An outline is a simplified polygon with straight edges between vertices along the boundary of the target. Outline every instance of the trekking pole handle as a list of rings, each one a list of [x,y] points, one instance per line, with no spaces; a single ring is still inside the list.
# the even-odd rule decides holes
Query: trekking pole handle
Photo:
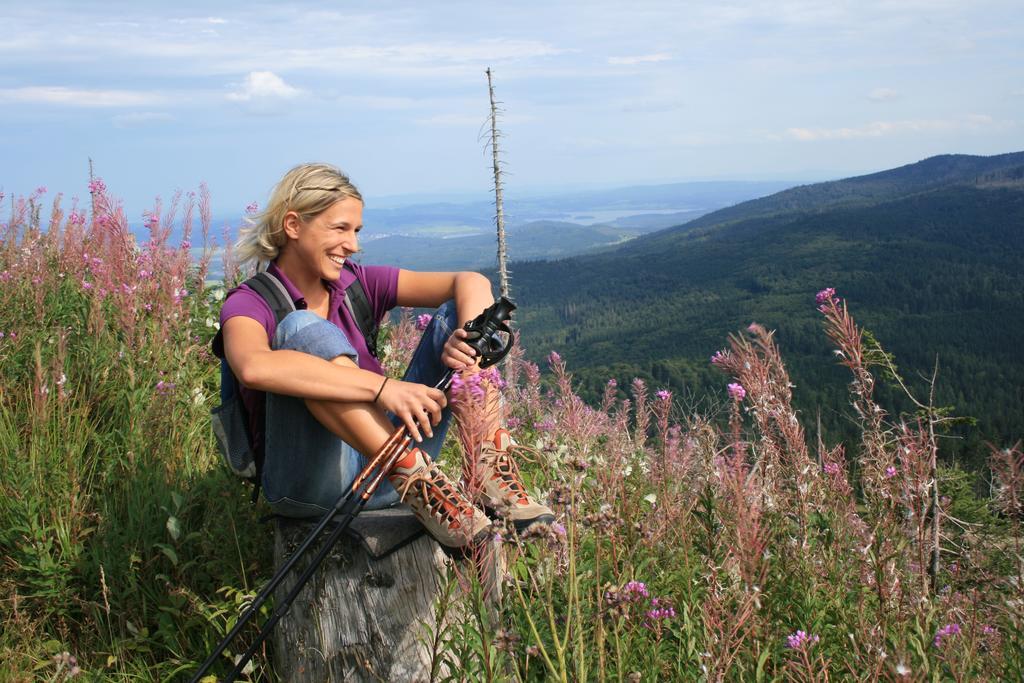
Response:
[[[495,364],[504,358],[511,349],[515,342],[515,335],[509,326],[512,312],[516,309],[516,305],[510,300],[503,296],[473,320],[466,323],[464,328],[469,334],[465,342],[475,349],[480,360],[480,367],[485,368]],[[498,336],[499,332],[508,335],[507,340],[503,343]]]

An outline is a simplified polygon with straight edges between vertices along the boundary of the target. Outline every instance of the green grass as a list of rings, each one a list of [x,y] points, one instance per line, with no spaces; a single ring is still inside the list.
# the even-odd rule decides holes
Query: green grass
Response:
[[[954,468],[937,469],[943,516],[940,571],[933,581],[920,562],[931,513],[919,513],[932,485],[917,424],[889,414],[877,426],[863,423],[862,446],[856,453],[809,446],[788,400],[787,378],[773,342],[756,332],[735,337],[725,370],[748,391],[742,403],[698,396],[701,410],[642,384],[607,388],[602,405],[588,408],[576,395],[574,380],[556,356],[547,374],[516,355],[506,364],[507,394],[524,477],[538,496],[552,503],[560,522],[525,540],[504,533],[507,568],[501,603],[494,610],[464,567],[438,609],[468,617],[443,621],[437,632],[436,661],[458,661],[459,680],[753,680],[904,680],[1019,680],[1024,672],[1020,510],[1011,501],[1024,495],[1019,450],[1002,453],[995,499],[977,497],[977,474]],[[0,616],[0,681],[59,680],[69,672],[68,651],[87,680],[144,681],[184,680],[235,622],[243,604],[272,573],[270,533],[257,520],[267,510],[249,505],[248,491],[219,464],[207,418],[217,393],[217,364],[207,351],[223,289],[209,289],[186,251],[161,243],[120,250],[118,216],[100,196],[98,214],[109,218],[84,227],[58,216],[59,230],[40,231],[31,218],[34,198],[3,227],[0,262],[6,304],[0,311]],[[818,639],[798,648],[786,647],[798,630]],[[393,341],[409,336],[408,319],[390,330]],[[275,680],[262,659],[251,678]],[[951,623],[961,630],[934,643],[938,632]],[[459,458],[455,442],[446,447],[449,467]],[[233,650],[240,651],[256,633],[251,627]],[[82,266],[84,253],[103,262]]]

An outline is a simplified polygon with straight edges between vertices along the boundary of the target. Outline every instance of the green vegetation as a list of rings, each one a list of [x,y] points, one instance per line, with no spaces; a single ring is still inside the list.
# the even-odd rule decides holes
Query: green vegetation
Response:
[[[825,379],[795,387],[797,393],[849,385],[852,393],[827,406],[854,405],[851,443],[845,450],[829,438],[813,449],[813,420],[793,409],[788,375],[774,337],[759,326],[732,337],[712,369],[667,361],[653,369],[694,386],[704,373],[717,372],[716,386],[732,383],[724,400],[684,397],[638,379],[622,389],[602,378],[599,400],[584,404],[565,361],[553,353],[548,374],[516,352],[504,366],[510,418],[526,480],[559,514],[559,522],[523,540],[504,532],[507,572],[498,609],[489,609],[469,564],[456,564],[446,611],[470,617],[446,621],[436,634],[436,661],[458,661],[457,680],[1020,680],[1024,673],[1024,551],[1024,455],[1018,446],[991,452],[991,495],[979,496],[976,471],[937,465],[933,454],[948,447],[932,433],[946,418],[927,401],[905,417],[887,403],[889,356],[856,325],[838,299],[824,292],[818,300],[827,338],[809,315],[779,319],[780,334],[841,351],[846,369],[831,364]],[[207,351],[223,289],[205,287],[206,257],[193,264],[190,244],[166,244],[177,206],[189,226],[197,209],[204,236],[210,225],[204,195],[187,196],[149,217],[150,241],[136,247],[120,212],[98,180],[91,185],[91,212],[54,206],[46,228],[39,195],[13,202],[13,214],[0,229],[0,276],[6,301],[0,315],[0,548],[4,563],[0,581],[0,680],[184,680],[233,624],[243,604],[270,575],[271,540],[245,490],[217,460],[206,414],[217,392],[217,364]],[[1019,305],[998,268],[990,268],[991,287],[978,289],[977,316]],[[1020,205],[1012,191],[965,189],[955,206],[1011,208]],[[587,330],[584,309],[573,309],[563,290],[576,286],[568,277],[548,292],[555,309]],[[391,331],[389,369],[400,367],[413,333],[408,317]],[[928,299],[891,300],[908,322],[929,319]],[[745,318],[743,303],[767,305],[753,295],[727,304],[707,291],[700,296]],[[813,297],[793,284],[776,315]],[[275,680],[268,657],[260,658],[249,679]],[[445,461],[457,469],[460,446],[452,440]],[[979,390],[1005,391],[1005,373]],[[910,360],[897,353],[900,373],[913,378]],[[650,349],[665,335],[636,335]],[[871,326],[884,341],[888,330],[880,317]],[[719,244],[723,262],[738,246]],[[872,301],[865,278],[857,295]],[[712,325],[693,322],[711,340]],[[934,211],[935,230],[949,230]],[[236,651],[256,632],[245,631]],[[666,314],[692,315],[682,306]]]
[[[846,181],[799,188],[714,213],[686,225],[638,239],[613,251],[551,263],[515,263],[514,292],[521,307],[524,338],[535,359],[551,348],[564,353],[589,400],[595,400],[608,377],[627,382],[635,376],[671,389],[679,396],[721,396],[721,383],[706,361],[726,334],[756,321],[779,332],[778,340],[795,378],[795,404],[810,420],[820,416],[825,436],[850,442],[856,435],[844,397],[842,377],[822,344],[809,294],[831,285],[858,303],[866,327],[882,339],[910,371],[905,379],[920,392],[938,360],[937,403],[977,420],[977,428],[957,428],[958,441],[946,444],[946,456],[955,454],[970,467],[980,467],[986,455],[984,440],[1005,441],[1024,431],[1024,370],[1015,341],[1024,337],[1024,194],[1019,183],[993,183],[992,178],[1012,179],[1024,165],[1024,154],[988,158],[941,157],[902,169]],[[910,406],[888,383],[880,394],[900,410]]]

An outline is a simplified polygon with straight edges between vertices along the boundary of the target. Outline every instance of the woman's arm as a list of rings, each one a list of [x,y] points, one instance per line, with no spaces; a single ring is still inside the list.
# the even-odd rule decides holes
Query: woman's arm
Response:
[[[398,279],[397,302],[398,306],[423,307],[434,308],[449,300],[454,298],[460,327],[474,318],[494,303],[490,282],[485,276],[475,272],[421,272],[400,270]]]
[[[389,379],[385,385],[383,376],[352,366],[324,360],[312,355],[292,350],[271,350],[267,341],[265,328],[257,320],[244,316],[233,316],[222,326],[226,358],[236,377],[249,389],[317,400],[372,403],[377,396],[377,405],[403,419],[413,435],[418,435],[417,427],[426,427],[427,420],[436,425],[447,401],[442,391],[420,384]]]
[[[423,307],[436,307],[451,299],[455,301],[459,327],[446,342],[441,358],[448,367],[458,370],[470,368],[476,364],[475,352],[472,347],[462,341],[468,335],[461,327],[494,303],[490,281],[481,274],[474,272],[422,272],[399,270],[397,302],[400,306]]]

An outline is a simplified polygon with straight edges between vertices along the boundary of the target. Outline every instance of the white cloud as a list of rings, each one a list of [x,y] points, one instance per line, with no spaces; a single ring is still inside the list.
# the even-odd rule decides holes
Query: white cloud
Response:
[[[60,86],[30,86],[18,88],[0,89],[0,101],[33,104],[46,104],[76,107],[133,107],[144,106],[163,102],[165,97],[157,93],[137,91],[72,88]]]
[[[672,59],[672,55],[668,53],[657,53],[653,54],[639,55],[619,57],[609,57],[607,60],[608,64],[615,65],[635,65],[643,63],[654,63],[668,61]]]
[[[302,94],[301,90],[287,84],[281,77],[270,71],[254,71],[249,73],[245,81],[238,90],[227,95],[227,99],[234,101],[247,102],[258,100],[285,100],[294,98]]]
[[[826,140],[848,140],[880,137],[903,133],[909,133],[959,131],[977,131],[985,129],[1005,129],[1017,125],[1012,121],[997,121],[991,116],[983,114],[970,114],[954,119],[932,120],[877,121],[856,127],[846,127],[826,129],[790,128],[786,130],[786,137],[803,142],[810,142]]]
[[[868,93],[867,98],[873,102],[885,102],[899,99],[900,95],[896,90],[882,87],[884,88],[877,88]]]
[[[219,17],[209,17],[174,18],[173,17],[170,21],[177,24],[202,24],[219,25],[228,23],[226,19]]]

